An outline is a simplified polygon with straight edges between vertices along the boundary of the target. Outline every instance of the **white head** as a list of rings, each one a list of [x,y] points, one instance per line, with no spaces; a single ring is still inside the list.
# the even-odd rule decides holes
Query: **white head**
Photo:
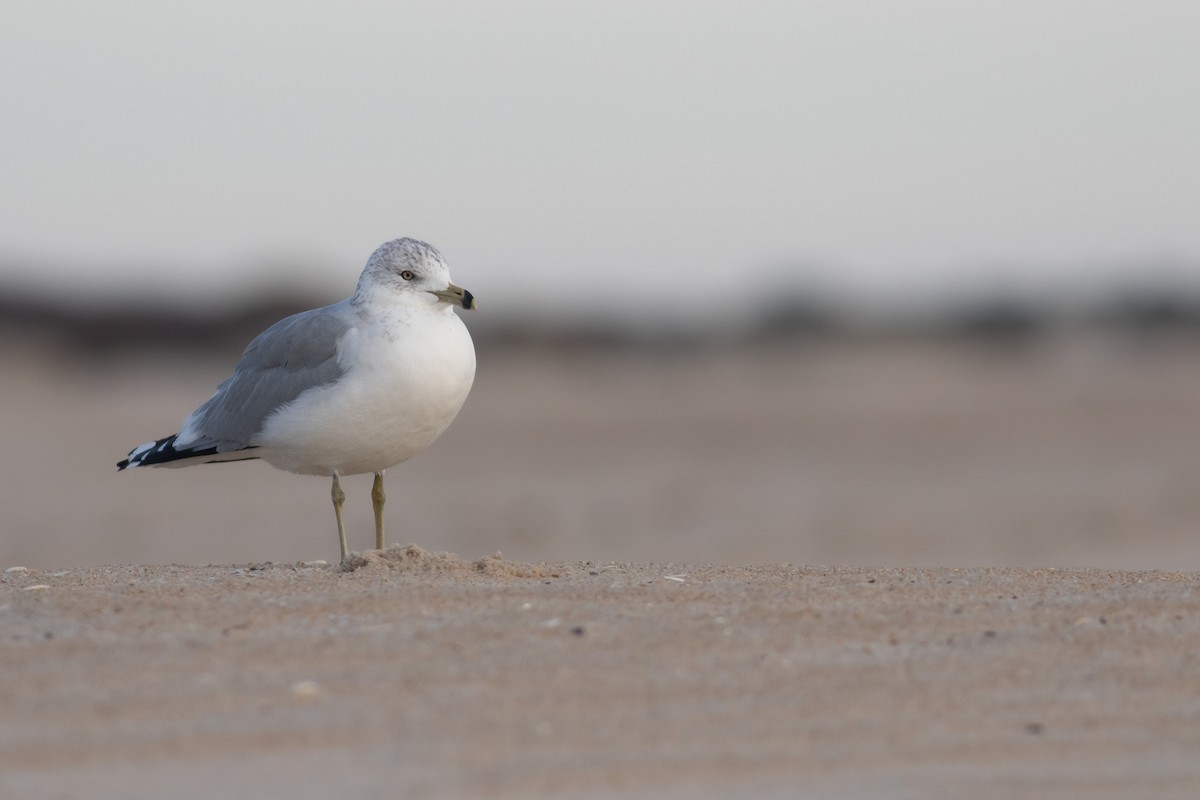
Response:
[[[379,290],[428,300],[431,294],[437,303],[445,303],[471,309],[475,306],[474,297],[470,292],[456,286],[450,281],[449,270],[438,250],[428,243],[409,238],[402,238],[384,243],[370,257],[360,277],[355,297],[361,298],[370,293]]]

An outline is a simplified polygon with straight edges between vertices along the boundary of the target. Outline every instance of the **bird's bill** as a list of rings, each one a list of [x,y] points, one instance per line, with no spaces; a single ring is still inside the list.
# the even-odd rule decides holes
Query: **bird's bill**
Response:
[[[455,285],[451,283],[445,290],[429,292],[440,300],[446,302],[459,306],[469,310],[476,307],[475,299],[471,292]]]

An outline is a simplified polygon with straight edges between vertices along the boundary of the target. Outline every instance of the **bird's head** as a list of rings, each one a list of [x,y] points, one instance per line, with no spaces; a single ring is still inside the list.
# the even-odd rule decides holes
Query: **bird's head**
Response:
[[[447,265],[438,250],[430,244],[410,238],[402,238],[384,243],[370,257],[359,281],[356,297],[378,290],[399,294],[419,302],[428,302],[430,295],[438,305],[443,303],[468,309],[476,308],[472,293],[452,283]]]

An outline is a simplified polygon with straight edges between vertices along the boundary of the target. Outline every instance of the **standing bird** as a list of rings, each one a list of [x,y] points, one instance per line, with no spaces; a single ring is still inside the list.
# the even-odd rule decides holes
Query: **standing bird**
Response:
[[[444,259],[432,245],[404,237],[381,245],[369,258],[352,297],[329,306],[295,314],[271,326],[248,345],[230,378],[185,420],[179,433],[134,448],[118,467],[180,466],[261,458],[273,466],[296,473],[332,477],[332,495],[342,560],[349,554],[341,509],[345,498],[338,476],[374,472],[372,493],[377,549],[384,549],[384,471],[424,450],[451,424],[472,388],[476,362],[471,336],[452,308],[474,309],[474,295],[452,283]]]

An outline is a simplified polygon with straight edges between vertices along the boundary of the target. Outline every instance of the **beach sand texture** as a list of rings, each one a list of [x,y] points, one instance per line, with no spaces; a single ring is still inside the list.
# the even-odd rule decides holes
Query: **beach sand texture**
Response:
[[[119,475],[112,463],[135,444],[167,433],[220,382],[229,364],[211,359],[180,363],[168,354],[93,363],[40,344],[6,351],[4,519],[0,584],[0,796],[7,797],[1071,797],[1195,797],[1200,790],[1200,522],[1197,349],[1186,343],[1153,347],[1068,338],[1037,347],[1002,347],[915,341],[640,351],[549,348],[488,353],[463,415],[433,450],[389,472],[390,551],[364,555],[347,568],[302,562],[337,559],[327,483],[249,463]],[[369,477],[346,481],[351,548],[371,544]]]

